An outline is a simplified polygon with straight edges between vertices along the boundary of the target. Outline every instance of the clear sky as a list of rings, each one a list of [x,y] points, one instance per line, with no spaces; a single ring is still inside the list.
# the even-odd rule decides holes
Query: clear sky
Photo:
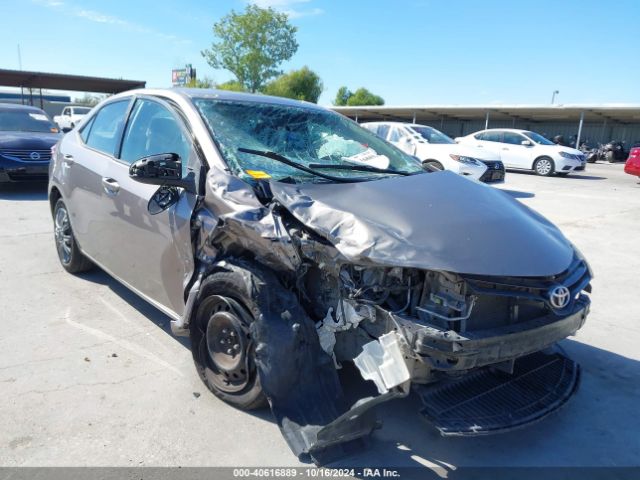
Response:
[[[526,0],[254,0],[260,5],[287,11],[298,30],[299,51],[283,68],[287,70],[307,65],[322,77],[325,89],[319,103],[330,104],[341,84],[353,89],[363,86],[384,97],[388,105],[433,104],[549,103],[553,90],[560,90],[556,103],[640,102],[640,0]],[[216,71],[207,65],[199,52],[212,42],[211,24],[232,9],[242,10],[247,0],[0,0],[0,68],[18,69],[18,43],[21,51],[22,69],[143,80],[151,87],[170,87],[171,70],[192,62],[200,77],[209,76],[219,83],[232,77],[227,71]]]

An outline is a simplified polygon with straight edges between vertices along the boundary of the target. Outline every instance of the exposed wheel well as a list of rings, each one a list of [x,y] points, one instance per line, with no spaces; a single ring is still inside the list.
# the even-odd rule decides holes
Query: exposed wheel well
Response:
[[[427,159],[422,160],[422,165],[425,166],[431,164],[432,167],[436,169],[438,169],[438,167],[436,167],[439,166],[443,168],[441,169],[444,170],[445,168],[443,164],[439,161],[435,159],[431,158],[427,158]],[[432,165],[435,164],[437,165],[438,166],[434,166]]]
[[[50,192],[49,197],[50,207],[52,214],[55,207],[56,203],[62,196],[59,190],[55,187],[53,187]]]

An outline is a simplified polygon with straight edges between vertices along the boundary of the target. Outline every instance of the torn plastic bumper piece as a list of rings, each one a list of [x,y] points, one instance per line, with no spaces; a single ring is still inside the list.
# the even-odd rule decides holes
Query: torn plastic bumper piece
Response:
[[[419,413],[444,436],[472,436],[499,433],[526,426],[542,419],[561,408],[575,392],[579,383],[580,372],[579,365],[558,352],[550,355],[538,352],[516,360],[513,374],[509,375],[487,369],[482,369],[459,380],[435,386],[414,386],[426,407]]]
[[[374,381],[380,394],[384,394],[392,388],[410,381],[411,376],[407,366],[403,359],[403,355],[400,344],[402,338],[394,332],[390,332],[379,337],[379,339],[368,343],[363,346],[363,352],[358,355],[354,361],[364,379]]]
[[[410,374],[404,361],[400,345],[400,338],[396,333],[391,332],[365,345],[362,353],[356,358],[355,362],[364,378],[373,380],[377,385],[380,395],[360,399],[349,409],[323,424],[301,424],[284,415],[282,408],[272,403],[272,409],[278,421],[282,432],[290,447],[299,458],[309,456],[316,464],[321,465],[341,457],[351,449],[356,449],[362,447],[362,439],[381,426],[375,415],[374,407],[386,401],[408,395]],[[332,409],[326,404],[316,404],[307,404],[310,417],[328,419]],[[316,416],[320,411],[324,412],[320,417]],[[312,397],[306,393],[305,398]]]
[[[324,426],[304,426],[300,431],[303,435],[306,444],[302,449],[318,465],[322,465],[341,457],[353,446],[357,449],[362,446],[357,441],[369,435],[376,429],[381,428],[381,423],[377,418],[373,409],[377,405],[390,400],[406,396],[409,392],[396,387],[381,395],[360,399],[346,412],[330,423]]]

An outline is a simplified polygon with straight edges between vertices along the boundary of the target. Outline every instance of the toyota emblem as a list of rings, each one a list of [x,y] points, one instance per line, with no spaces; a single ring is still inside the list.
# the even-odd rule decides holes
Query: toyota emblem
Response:
[[[569,304],[571,293],[567,287],[563,285],[556,285],[549,290],[549,300],[553,308],[559,310],[565,308]]]
[[[34,151],[35,152],[31,152],[29,156],[31,160],[37,161],[35,160],[40,160],[40,158],[41,158],[39,153]]]

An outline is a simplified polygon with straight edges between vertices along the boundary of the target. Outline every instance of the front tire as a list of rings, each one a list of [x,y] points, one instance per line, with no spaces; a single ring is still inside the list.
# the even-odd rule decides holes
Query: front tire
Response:
[[[200,299],[190,330],[193,357],[196,369],[202,381],[212,393],[224,401],[242,410],[251,410],[265,407],[267,402],[261,386],[255,360],[255,343],[251,337],[250,326],[254,319],[252,312],[259,311],[260,307],[252,297],[243,279],[235,272],[222,271],[214,273],[205,279],[201,287]]]
[[[70,216],[63,200],[59,198],[55,205],[53,214],[54,224],[54,237],[59,259],[64,269],[70,273],[80,273],[90,270],[93,266],[92,262],[80,251],[72,230],[70,222]]]
[[[548,157],[541,157],[536,160],[533,166],[533,169],[537,175],[544,176],[550,176],[554,173],[555,169],[554,163],[552,159]]]

